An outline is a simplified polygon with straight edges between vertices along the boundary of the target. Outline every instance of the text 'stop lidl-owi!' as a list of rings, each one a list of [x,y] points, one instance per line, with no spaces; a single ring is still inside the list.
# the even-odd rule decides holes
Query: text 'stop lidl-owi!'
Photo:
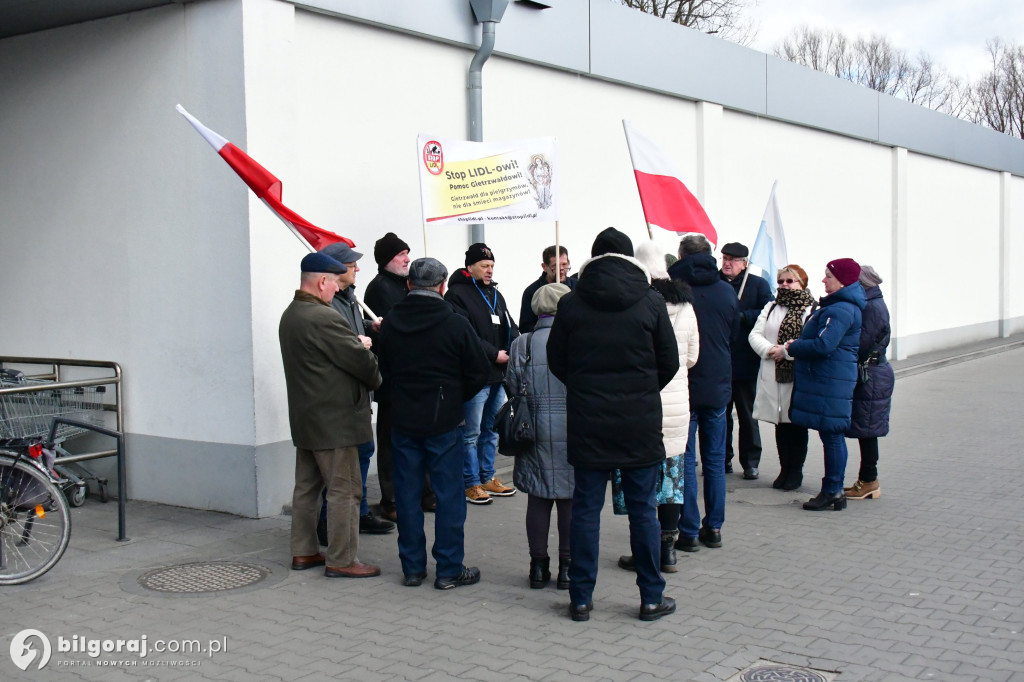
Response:
[[[424,221],[428,224],[485,223],[550,221],[557,220],[557,184],[556,139],[552,137],[507,142],[473,142],[420,135],[417,139],[421,199]]]

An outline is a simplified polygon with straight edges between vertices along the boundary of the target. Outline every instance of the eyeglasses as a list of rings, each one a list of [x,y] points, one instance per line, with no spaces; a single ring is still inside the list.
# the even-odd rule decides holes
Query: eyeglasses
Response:
[[[798,281],[794,279],[779,279],[776,283],[780,285],[785,284],[790,284],[797,283]]]

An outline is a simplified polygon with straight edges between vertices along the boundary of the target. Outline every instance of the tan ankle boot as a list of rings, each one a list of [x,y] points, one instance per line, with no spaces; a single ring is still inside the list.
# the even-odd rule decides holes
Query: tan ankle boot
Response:
[[[877,478],[875,481],[867,482],[857,480],[852,487],[844,489],[845,498],[855,500],[872,499],[876,499],[880,498],[880,486]]]

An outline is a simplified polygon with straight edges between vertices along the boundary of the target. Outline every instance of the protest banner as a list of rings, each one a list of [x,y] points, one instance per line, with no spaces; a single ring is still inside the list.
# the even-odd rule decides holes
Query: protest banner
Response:
[[[557,221],[557,182],[556,141],[553,137],[501,142],[474,142],[421,135],[417,138],[418,164],[424,225],[551,221]]]

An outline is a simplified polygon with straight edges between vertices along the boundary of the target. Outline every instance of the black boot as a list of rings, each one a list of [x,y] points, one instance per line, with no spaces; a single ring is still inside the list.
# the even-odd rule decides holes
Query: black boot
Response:
[[[846,498],[842,490],[837,493],[826,493],[822,491],[818,495],[802,505],[804,510],[815,511],[822,511],[830,507],[836,511],[840,511],[846,507]]]
[[[543,589],[551,579],[550,569],[550,557],[542,558],[531,558],[529,580],[531,589]]]
[[[677,560],[675,546],[674,548],[675,534],[669,533],[667,534],[663,533],[661,537],[661,548],[660,557],[661,571],[665,573],[673,573],[677,572],[676,564]]]
[[[571,563],[570,559],[561,559],[560,557],[556,586],[560,590],[566,590],[570,588],[569,571]]]

